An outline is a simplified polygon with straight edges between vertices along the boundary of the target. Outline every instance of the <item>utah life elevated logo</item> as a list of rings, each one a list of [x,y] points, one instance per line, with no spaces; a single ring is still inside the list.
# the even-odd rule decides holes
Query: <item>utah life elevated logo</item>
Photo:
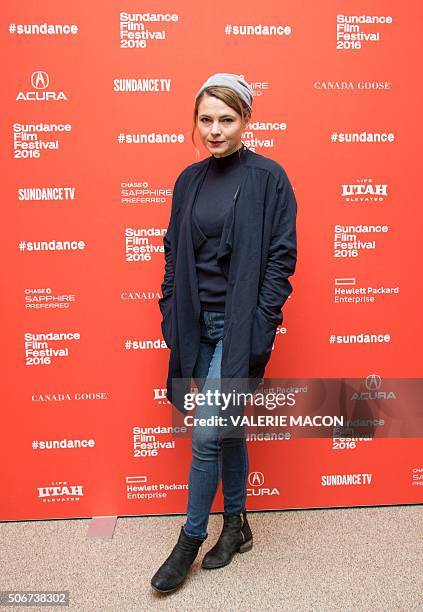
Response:
[[[67,97],[63,91],[53,91],[49,90],[50,78],[46,71],[38,70],[32,73],[30,81],[32,89],[24,91],[19,91],[16,97],[17,102],[22,100],[32,102],[43,101],[67,101]]]
[[[389,184],[377,182],[374,179],[366,177],[367,178],[357,178],[355,182],[341,184],[341,196],[345,202],[352,203],[352,202],[359,203],[380,203],[385,201],[389,195]]]
[[[84,494],[83,485],[79,484],[72,484],[72,485],[65,481],[56,481],[47,486],[37,487],[38,494],[38,498],[44,502],[51,502],[55,503],[79,501]]]

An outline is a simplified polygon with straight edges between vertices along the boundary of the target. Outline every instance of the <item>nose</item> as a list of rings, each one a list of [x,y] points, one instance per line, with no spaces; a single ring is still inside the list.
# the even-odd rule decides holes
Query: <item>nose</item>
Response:
[[[219,121],[215,121],[212,126],[211,129],[211,134],[213,135],[217,135],[221,133]]]

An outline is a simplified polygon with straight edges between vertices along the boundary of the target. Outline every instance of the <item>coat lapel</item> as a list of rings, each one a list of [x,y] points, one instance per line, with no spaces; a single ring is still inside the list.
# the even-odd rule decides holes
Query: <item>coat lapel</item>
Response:
[[[198,248],[206,238],[200,227],[195,223],[193,228],[192,219],[192,209],[200,188],[204,180],[210,161],[210,159],[192,179],[192,183],[187,186],[186,192],[187,202],[182,216],[178,244],[178,252],[177,261],[185,262],[181,268],[181,276],[187,275],[188,287],[184,283],[183,292],[188,288],[191,296],[191,300],[195,318],[198,319],[201,307],[198,294],[198,285],[195,264],[195,257],[194,248]]]
[[[238,185],[225,219],[220,242],[217,253],[217,261],[228,277],[229,275],[229,270],[230,256],[233,250],[235,241],[235,230],[236,206],[240,192],[241,192],[247,176],[247,168],[244,163],[242,165],[240,182]]]

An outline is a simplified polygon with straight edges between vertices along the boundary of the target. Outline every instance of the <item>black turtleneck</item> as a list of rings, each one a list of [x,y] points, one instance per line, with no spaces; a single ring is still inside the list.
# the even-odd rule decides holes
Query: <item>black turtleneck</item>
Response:
[[[241,148],[228,155],[221,157],[212,156],[209,167],[194,204],[192,213],[195,217],[197,223],[207,238],[196,252],[196,266],[199,297],[202,309],[224,312],[227,286],[227,279],[222,269],[218,264],[216,258],[226,215],[240,181],[241,173],[241,163],[239,157],[244,158],[246,150],[243,144]]]

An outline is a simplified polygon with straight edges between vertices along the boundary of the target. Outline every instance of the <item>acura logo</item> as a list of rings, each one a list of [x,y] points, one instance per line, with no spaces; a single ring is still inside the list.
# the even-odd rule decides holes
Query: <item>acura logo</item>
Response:
[[[34,89],[45,89],[48,87],[49,83],[49,78],[47,73],[43,71],[35,71],[31,76],[31,83]]]
[[[365,383],[368,390],[379,390],[381,386],[381,379],[380,375],[372,374],[367,376]]]
[[[263,473],[259,472],[252,472],[249,474],[248,481],[251,487],[252,486],[256,486],[258,487],[263,485],[264,483],[264,478]]]

